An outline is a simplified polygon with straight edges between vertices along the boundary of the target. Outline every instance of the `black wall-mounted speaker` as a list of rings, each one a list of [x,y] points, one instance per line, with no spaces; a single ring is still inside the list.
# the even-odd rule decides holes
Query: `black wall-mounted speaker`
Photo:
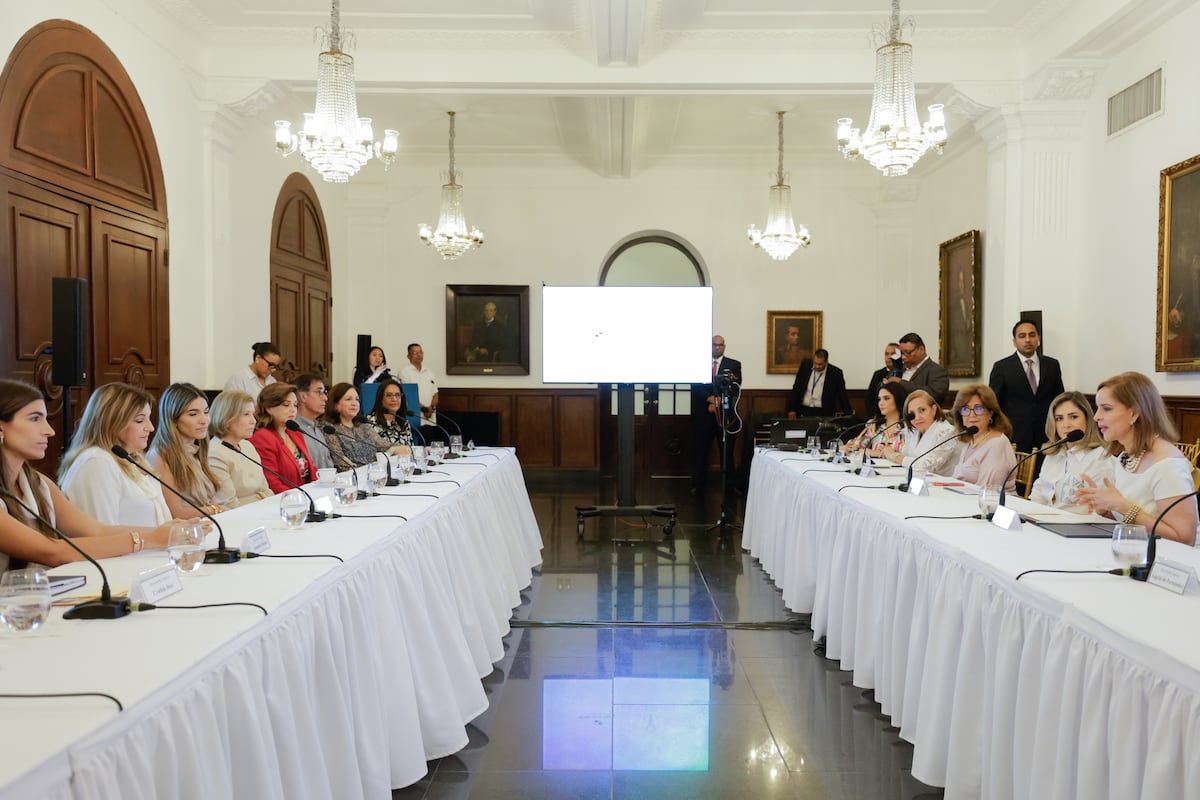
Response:
[[[51,378],[54,384],[60,386],[86,386],[88,353],[87,340],[87,282],[79,278],[53,277],[52,282],[52,326],[53,356]]]

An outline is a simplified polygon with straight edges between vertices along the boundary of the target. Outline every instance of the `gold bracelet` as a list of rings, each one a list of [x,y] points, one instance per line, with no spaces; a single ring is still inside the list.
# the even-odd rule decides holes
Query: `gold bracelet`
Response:
[[[1142,507],[1138,504],[1134,503],[1131,507],[1129,511],[1122,520],[1124,524],[1131,524],[1141,511]]]
[[[133,548],[132,552],[135,553],[141,552],[143,548],[143,542],[139,533],[135,531],[131,531],[130,534]]]

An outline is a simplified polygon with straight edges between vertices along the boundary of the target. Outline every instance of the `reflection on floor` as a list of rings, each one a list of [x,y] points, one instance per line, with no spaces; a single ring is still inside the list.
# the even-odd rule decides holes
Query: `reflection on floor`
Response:
[[[461,753],[429,763],[429,774],[418,784],[393,792],[394,800],[426,798],[519,798],[526,800],[577,798],[788,798],[851,800],[941,797],[941,791],[918,782],[909,772],[913,752],[866,694],[851,684],[849,675],[816,654],[805,620],[785,611],[779,593],[754,560],[741,551],[738,531],[723,537],[704,529],[719,517],[720,497],[688,498],[686,481],[657,480],[638,487],[640,501],[676,502],[680,519],[673,538],[664,539],[660,525],[643,527],[641,519],[589,519],[583,541],[577,540],[574,506],[597,503],[596,488],[529,485],[545,544],[543,567],[518,610],[505,657],[485,682],[491,707],[468,728],[470,743]],[[771,622],[759,630],[715,624]],[[733,519],[741,519],[740,498]]]

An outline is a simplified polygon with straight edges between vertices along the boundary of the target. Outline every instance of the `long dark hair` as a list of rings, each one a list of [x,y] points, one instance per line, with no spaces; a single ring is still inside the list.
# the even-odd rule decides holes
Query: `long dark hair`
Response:
[[[378,382],[378,390],[376,394],[375,403],[371,414],[379,425],[384,424],[384,414],[388,413],[383,405],[384,394],[389,386],[396,386],[400,391],[401,403],[400,407],[395,413],[397,424],[408,416],[407,400],[402,388],[398,382],[390,377]]]
[[[44,400],[43,396],[37,388],[25,382],[0,378],[0,421],[10,423],[20,410],[33,403]],[[26,460],[20,468],[35,496],[38,514],[48,519],[52,518],[53,512],[44,496],[41,476]],[[9,497],[4,496],[2,500],[9,514],[17,519],[49,536],[51,532],[43,529],[40,523],[35,519],[31,518],[23,508]],[[5,489],[18,493],[16,487],[17,475],[9,475],[6,460],[0,455],[0,484]],[[5,445],[0,444],[0,450]]]

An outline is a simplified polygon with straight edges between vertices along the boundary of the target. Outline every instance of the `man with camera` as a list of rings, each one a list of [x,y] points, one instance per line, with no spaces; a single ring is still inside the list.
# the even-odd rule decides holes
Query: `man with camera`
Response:
[[[724,457],[726,489],[733,479],[734,467],[732,458],[738,425],[733,411],[737,393],[742,379],[742,367],[739,361],[725,357],[725,339],[718,335],[712,338],[712,382],[691,385],[691,415],[693,432],[695,465],[690,495],[699,496],[704,490],[708,475],[709,457],[714,438],[720,441],[724,433]]]

